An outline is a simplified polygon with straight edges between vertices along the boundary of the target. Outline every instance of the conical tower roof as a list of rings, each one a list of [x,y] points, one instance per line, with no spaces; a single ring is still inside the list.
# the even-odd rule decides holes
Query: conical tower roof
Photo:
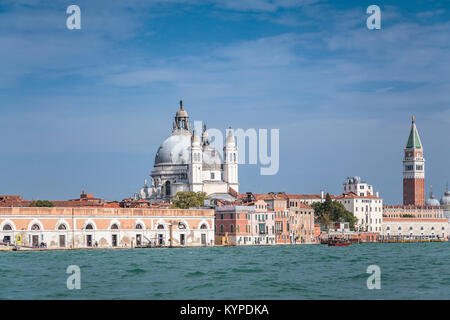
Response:
[[[415,123],[415,119],[413,115],[412,120],[411,128],[410,132],[406,147],[408,149],[416,148],[417,149],[422,149],[422,146],[419,134]]]

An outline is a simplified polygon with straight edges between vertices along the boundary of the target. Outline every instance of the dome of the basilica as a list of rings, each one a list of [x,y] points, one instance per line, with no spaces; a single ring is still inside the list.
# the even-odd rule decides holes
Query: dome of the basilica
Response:
[[[191,136],[190,134],[173,134],[162,143],[157,152],[155,159],[155,165],[160,164],[188,164],[190,156]]]

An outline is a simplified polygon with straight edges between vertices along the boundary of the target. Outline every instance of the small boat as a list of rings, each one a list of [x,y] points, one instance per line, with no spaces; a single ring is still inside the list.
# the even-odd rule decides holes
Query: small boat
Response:
[[[350,246],[351,242],[348,240],[340,239],[336,239],[338,240],[329,240],[328,242],[328,246]]]

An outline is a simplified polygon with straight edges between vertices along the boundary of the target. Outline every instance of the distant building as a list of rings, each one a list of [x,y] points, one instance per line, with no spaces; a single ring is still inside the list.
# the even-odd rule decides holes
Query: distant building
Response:
[[[343,193],[353,193],[359,196],[375,195],[372,185],[367,184],[367,183],[363,181],[362,182],[360,177],[356,176],[357,177],[348,177],[343,185]]]
[[[79,198],[68,200],[50,200],[51,203],[53,203],[54,207],[94,207],[115,206],[109,202],[104,199],[100,198],[96,198],[93,194],[88,194],[83,190]],[[32,205],[34,201],[25,200],[19,195],[0,195],[0,207],[28,207]]]
[[[444,194],[440,201],[441,208],[442,208],[444,212],[444,216],[450,221],[450,192],[448,188],[448,184],[447,184],[445,193]]]
[[[33,201],[24,200],[21,195],[0,195],[0,207],[29,207],[32,202]]]

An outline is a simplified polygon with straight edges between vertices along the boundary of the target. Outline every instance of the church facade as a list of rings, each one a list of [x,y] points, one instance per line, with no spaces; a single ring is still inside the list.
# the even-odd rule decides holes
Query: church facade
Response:
[[[211,144],[210,138],[205,125],[200,137],[191,127],[187,111],[183,108],[183,104],[180,100],[180,106],[175,116],[172,128],[172,133],[159,147],[155,157],[154,168],[150,175],[152,180],[149,185],[146,180],[142,189],[135,195],[135,199],[142,199],[157,202],[167,202],[180,191],[204,192],[208,195],[212,196],[228,195],[230,188],[238,192],[239,188],[238,175],[238,152],[234,136],[230,130],[227,135],[223,152],[223,157]]]

